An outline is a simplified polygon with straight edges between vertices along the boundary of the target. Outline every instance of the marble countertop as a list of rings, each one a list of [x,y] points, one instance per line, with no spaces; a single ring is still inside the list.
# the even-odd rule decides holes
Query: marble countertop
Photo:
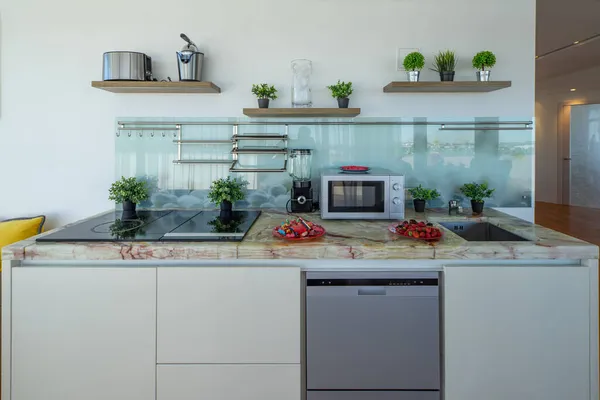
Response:
[[[303,242],[289,242],[272,236],[272,228],[278,225],[287,217],[285,213],[275,211],[263,212],[242,242],[157,242],[35,243],[35,237],[6,247],[2,251],[2,260],[160,260],[275,259],[402,259],[485,260],[598,259],[598,247],[580,240],[490,209],[477,216],[467,215],[449,216],[446,209],[428,209],[425,213],[417,214],[412,209],[406,211],[406,219],[428,220],[444,230],[444,238],[434,244],[395,235],[387,231],[390,221],[321,220],[318,214],[299,214],[303,217],[325,227],[327,234],[319,239]],[[470,242],[435,223],[445,221],[486,221],[530,240],[529,242]]]

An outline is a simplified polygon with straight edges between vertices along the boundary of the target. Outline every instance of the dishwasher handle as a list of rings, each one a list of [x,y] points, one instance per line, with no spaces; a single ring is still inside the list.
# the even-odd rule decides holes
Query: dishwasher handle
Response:
[[[386,287],[382,286],[371,286],[369,287],[362,287],[358,288],[358,295],[361,296],[385,296],[387,293]]]

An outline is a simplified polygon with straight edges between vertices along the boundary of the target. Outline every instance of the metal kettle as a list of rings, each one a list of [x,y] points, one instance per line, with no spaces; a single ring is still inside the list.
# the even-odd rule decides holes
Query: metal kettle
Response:
[[[198,47],[182,32],[180,36],[186,43],[180,51],[176,52],[177,56],[179,77],[179,81],[202,81],[202,67],[204,58],[204,54],[198,51]]]

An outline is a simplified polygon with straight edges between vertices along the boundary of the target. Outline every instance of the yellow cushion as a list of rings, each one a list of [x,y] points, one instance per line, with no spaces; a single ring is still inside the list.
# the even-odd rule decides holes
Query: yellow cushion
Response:
[[[45,220],[45,216],[37,216],[30,218],[20,218],[0,221],[0,249],[3,247],[28,238],[41,233]]]

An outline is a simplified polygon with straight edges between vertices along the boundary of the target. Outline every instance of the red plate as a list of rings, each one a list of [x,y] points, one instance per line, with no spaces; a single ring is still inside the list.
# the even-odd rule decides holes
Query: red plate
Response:
[[[442,236],[434,238],[417,238],[409,236],[406,236],[397,232],[396,229],[401,223],[394,223],[390,225],[389,224],[388,231],[401,237],[429,242],[434,242],[438,241],[443,238],[444,234],[442,230],[440,229],[441,234]]]
[[[352,166],[344,166],[340,167],[341,170],[345,172],[366,172],[370,170],[370,168],[365,166],[356,166],[350,165]]]
[[[319,238],[323,236],[326,232],[324,228],[322,226],[318,225],[314,225],[313,228],[317,233],[317,234],[313,236],[297,237],[292,237],[282,236],[278,231],[279,227],[277,227],[273,228],[272,232],[273,236],[278,238],[281,239],[293,241],[311,240]]]

